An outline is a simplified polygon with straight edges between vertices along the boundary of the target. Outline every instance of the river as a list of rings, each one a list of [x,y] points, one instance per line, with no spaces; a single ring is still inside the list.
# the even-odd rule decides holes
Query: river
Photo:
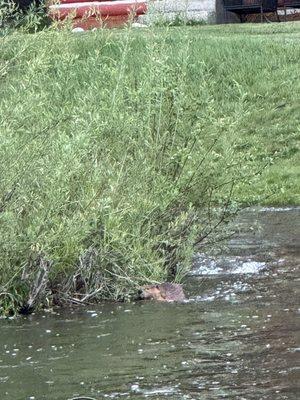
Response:
[[[8,321],[0,319],[0,400],[68,400],[80,395],[97,399],[245,399],[295,400],[299,398],[299,321],[299,289],[300,239],[300,208],[277,208],[245,210],[236,221],[239,233],[229,241],[227,249],[218,255],[196,254],[193,271],[184,284],[189,300],[182,304],[143,302],[132,304],[104,304],[87,308],[41,313]]]

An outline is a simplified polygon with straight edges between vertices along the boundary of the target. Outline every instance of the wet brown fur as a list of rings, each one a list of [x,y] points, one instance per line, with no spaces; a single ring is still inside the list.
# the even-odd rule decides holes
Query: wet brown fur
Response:
[[[171,302],[174,301],[182,301],[186,299],[186,298],[181,285],[172,283],[164,283],[156,285],[147,285],[142,287],[141,290],[140,298],[144,300],[151,300]]]

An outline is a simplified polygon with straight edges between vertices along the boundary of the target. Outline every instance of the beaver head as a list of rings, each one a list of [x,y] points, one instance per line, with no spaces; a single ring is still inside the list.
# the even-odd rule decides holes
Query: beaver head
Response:
[[[172,283],[161,283],[163,284],[151,285],[147,285],[142,287],[139,294],[140,299],[146,300],[169,301],[169,302],[174,301],[181,301],[185,300],[185,296],[181,285]]]

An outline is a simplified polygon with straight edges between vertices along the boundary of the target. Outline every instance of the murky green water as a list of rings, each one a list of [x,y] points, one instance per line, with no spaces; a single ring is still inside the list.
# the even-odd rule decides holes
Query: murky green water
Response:
[[[80,395],[90,396],[95,399],[254,399],[299,399],[299,393],[299,341],[299,319],[297,321],[299,293],[300,233],[300,208],[287,210],[268,209],[244,212],[239,221],[241,228],[240,234],[230,242],[229,250],[222,256],[210,257],[199,254],[196,258],[195,268],[186,285],[190,300],[184,304],[139,303],[135,304],[106,304],[94,308],[32,316],[14,321],[0,321],[0,399],[19,400],[31,399],[64,400]]]

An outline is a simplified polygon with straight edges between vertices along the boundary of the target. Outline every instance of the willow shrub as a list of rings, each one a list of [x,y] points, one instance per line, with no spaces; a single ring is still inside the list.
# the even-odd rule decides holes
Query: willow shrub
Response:
[[[33,35],[14,33],[3,38],[0,45],[1,71],[0,204],[0,296],[3,312],[33,304],[70,301],[77,302],[105,299],[127,299],[141,284],[169,280],[180,281],[190,267],[194,244],[207,239],[228,216],[235,182],[249,178],[254,171],[252,149],[239,132],[242,121],[249,118],[248,90],[253,83],[249,68],[255,63],[262,66],[266,62],[256,41],[237,37],[232,41],[208,36],[204,39],[192,29],[151,29],[145,32],[130,30],[92,32],[80,35],[65,31],[45,31]],[[275,60],[280,45],[270,41]],[[252,61],[245,59],[245,54],[253,54]]]

